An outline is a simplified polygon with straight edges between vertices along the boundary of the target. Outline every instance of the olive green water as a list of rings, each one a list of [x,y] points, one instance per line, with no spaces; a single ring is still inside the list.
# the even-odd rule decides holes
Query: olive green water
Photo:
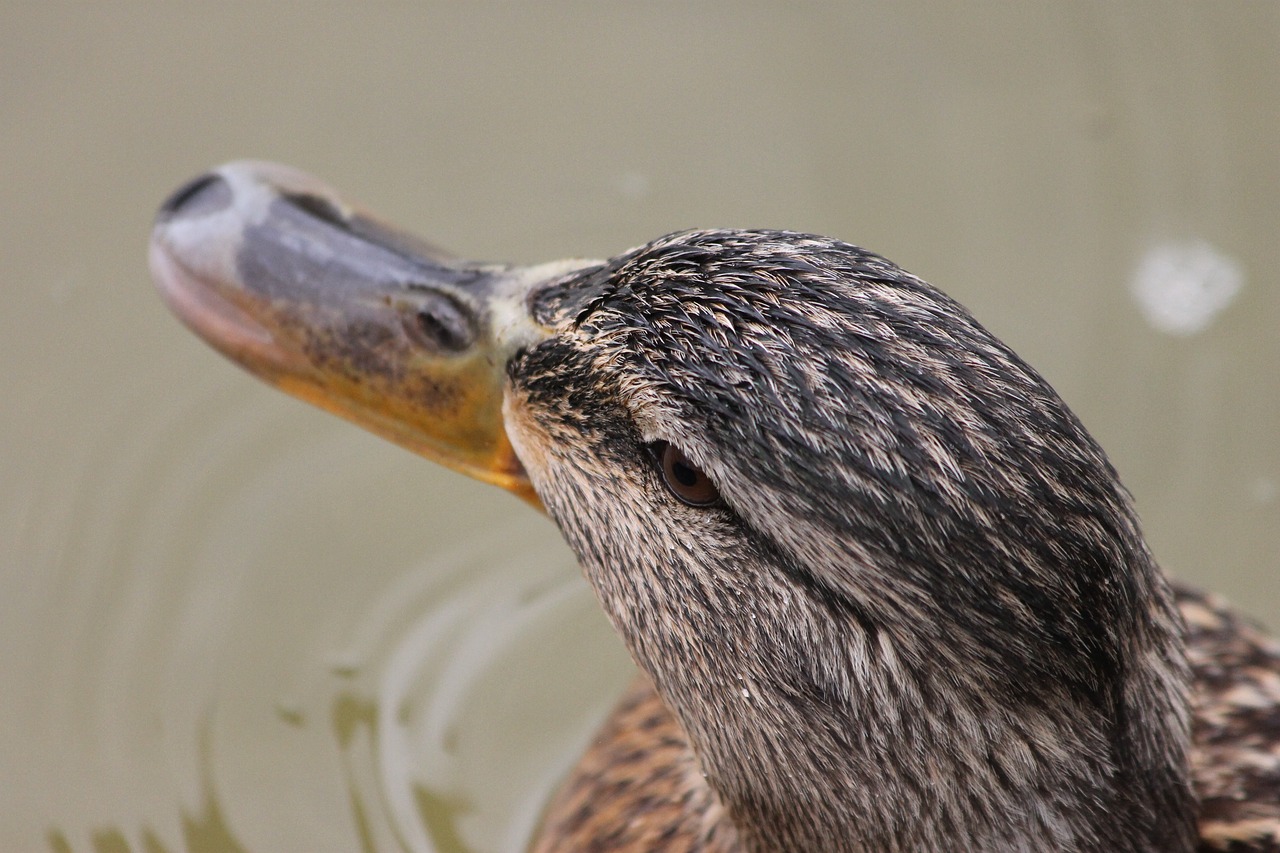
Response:
[[[701,225],[787,227],[825,232],[875,248],[954,294],[1049,377],[1107,447],[1137,499],[1155,551],[1174,574],[1223,590],[1256,616],[1280,627],[1280,283],[1280,6],[1265,3],[1025,4],[944,9],[914,4],[564,6],[412,5],[359,9],[317,4],[187,6],[9,3],[0,8],[0,588],[0,851],[518,851],[547,792],[628,676],[628,664],[550,524],[509,496],[442,471],[259,385],[215,356],[169,317],[151,290],[143,251],[153,208],[176,183],[223,159],[254,156],[303,166],[388,217],[466,256],[527,262],[613,253],[673,229]]]

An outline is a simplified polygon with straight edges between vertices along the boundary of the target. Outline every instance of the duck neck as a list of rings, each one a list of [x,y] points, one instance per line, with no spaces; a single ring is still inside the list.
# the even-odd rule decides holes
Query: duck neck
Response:
[[[961,636],[930,643],[928,634],[908,633],[844,611],[837,602],[807,599],[787,583],[750,590],[701,585],[709,611],[691,615],[688,585],[665,583],[617,598],[604,589],[605,607],[682,725],[714,791],[749,851],[1044,850],[1099,851],[1190,851],[1194,836],[1185,762],[1185,722],[1178,710],[1130,704],[1165,688],[1158,677],[1128,672],[1103,696],[1083,696],[1060,684],[1021,682],[974,666]],[[669,600],[663,591],[682,586],[684,591]]]

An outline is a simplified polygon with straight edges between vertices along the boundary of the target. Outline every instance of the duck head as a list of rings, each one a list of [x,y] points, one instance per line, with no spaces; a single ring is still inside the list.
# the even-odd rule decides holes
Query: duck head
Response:
[[[540,503],[561,528],[613,624],[682,725],[719,800],[750,850],[1191,850],[1194,832],[1187,766],[1186,668],[1172,595],[1144,545],[1130,501],[1101,450],[1047,383],[954,301],[884,259],[840,241],[791,232],[707,230],[672,234],[607,261],[568,261],[527,268],[460,262],[357,213],[315,180],[281,167],[241,162],[223,167],[178,191],[162,209],[152,240],[152,270],[172,309],[214,346],[264,379],[439,461]]]

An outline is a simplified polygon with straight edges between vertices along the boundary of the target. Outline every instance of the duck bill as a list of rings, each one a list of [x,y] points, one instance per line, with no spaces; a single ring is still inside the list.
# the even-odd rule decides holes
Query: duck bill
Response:
[[[240,162],[223,166],[181,187],[160,209],[150,243],[150,268],[166,303],[184,323],[225,356],[276,387],[352,421],[415,452],[475,478],[504,487],[533,504],[541,506],[506,435],[501,415],[506,363],[511,354],[548,334],[528,316],[528,293],[591,262],[571,261],[525,268],[463,262],[347,206],[327,186],[300,172],[273,164]]]

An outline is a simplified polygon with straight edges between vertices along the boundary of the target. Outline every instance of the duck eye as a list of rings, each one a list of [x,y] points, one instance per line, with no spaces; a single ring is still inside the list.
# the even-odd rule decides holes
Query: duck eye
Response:
[[[719,492],[708,476],[688,459],[682,451],[666,442],[659,441],[651,446],[664,482],[673,495],[685,504],[696,507],[707,507],[719,501]]]

